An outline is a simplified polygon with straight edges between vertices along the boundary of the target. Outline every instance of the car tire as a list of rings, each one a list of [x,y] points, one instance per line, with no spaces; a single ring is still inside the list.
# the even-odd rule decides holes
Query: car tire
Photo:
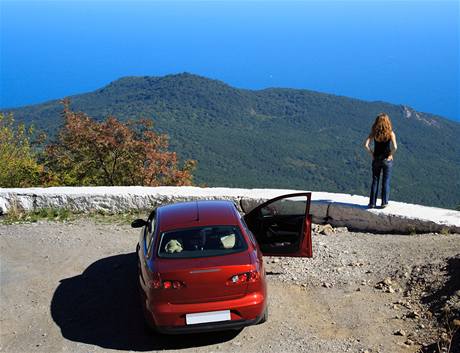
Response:
[[[152,334],[158,334],[158,331],[156,327],[152,322],[145,311],[143,310],[143,325],[146,332],[147,333]]]
[[[265,309],[262,317],[258,324],[260,324],[265,323],[268,319],[269,314],[268,309],[268,304],[267,307]]]
[[[148,319],[144,318],[143,322],[145,331],[148,334],[158,334],[158,332],[156,328]]]

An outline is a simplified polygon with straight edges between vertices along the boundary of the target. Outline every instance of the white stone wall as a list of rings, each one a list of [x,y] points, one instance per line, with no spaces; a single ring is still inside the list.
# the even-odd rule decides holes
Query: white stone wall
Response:
[[[246,211],[267,200],[281,195],[302,191],[299,190],[261,189],[217,188],[179,187],[145,187],[130,186],[126,187],[67,187],[12,189],[0,189],[0,213],[5,214],[14,208],[24,211],[32,211],[44,208],[65,208],[75,212],[86,213],[100,211],[110,213],[120,213],[132,210],[150,210],[155,207],[162,204],[200,199],[224,199],[233,200],[241,210],[241,205]],[[450,231],[460,233],[460,212],[456,211],[397,202],[391,202],[388,208],[367,210],[368,198],[363,196],[318,192],[312,191],[312,200],[311,212],[314,223],[329,223],[334,226],[344,226],[355,230],[375,232],[393,232],[397,233]]]

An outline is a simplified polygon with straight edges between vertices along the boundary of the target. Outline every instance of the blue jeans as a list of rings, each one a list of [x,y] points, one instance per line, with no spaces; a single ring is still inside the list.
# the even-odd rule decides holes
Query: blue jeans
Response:
[[[374,159],[372,163],[372,183],[370,197],[369,205],[374,206],[376,205],[379,185],[379,182],[381,171],[383,176],[382,179],[382,192],[381,196],[382,200],[382,205],[388,204],[390,191],[390,182],[393,163],[393,160],[382,160]]]

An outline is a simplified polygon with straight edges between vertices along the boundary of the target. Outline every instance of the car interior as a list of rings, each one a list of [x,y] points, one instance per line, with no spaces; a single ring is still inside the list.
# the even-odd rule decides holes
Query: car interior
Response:
[[[213,227],[208,227],[185,229],[174,231],[164,233],[161,238],[159,252],[160,257],[199,257],[210,256],[235,252],[242,250],[246,248],[243,238],[235,226],[215,226]]]
[[[285,253],[294,252],[299,249],[302,236],[304,230],[305,212],[306,205],[304,201],[300,201],[280,200],[261,208],[252,220],[247,221],[251,224],[262,252]]]

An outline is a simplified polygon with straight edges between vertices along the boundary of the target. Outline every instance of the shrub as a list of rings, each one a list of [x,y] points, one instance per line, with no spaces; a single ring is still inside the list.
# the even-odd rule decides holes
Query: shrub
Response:
[[[36,155],[31,146],[31,141],[33,134],[33,126],[28,128],[22,123],[16,125],[12,113],[6,116],[0,112],[0,187],[27,187],[40,185],[43,174],[43,166],[37,162]]]
[[[56,142],[47,146],[45,150],[45,165],[52,175],[51,182],[61,185],[143,185],[147,186],[170,185],[192,185],[192,175],[196,162],[192,160],[186,160],[181,168],[175,152],[168,151],[168,136],[164,134],[158,134],[152,128],[153,124],[151,120],[142,120],[124,123],[119,121],[114,117],[109,117],[102,122],[98,122],[81,112],[72,112],[69,100],[63,100],[65,125],[61,128]]]

